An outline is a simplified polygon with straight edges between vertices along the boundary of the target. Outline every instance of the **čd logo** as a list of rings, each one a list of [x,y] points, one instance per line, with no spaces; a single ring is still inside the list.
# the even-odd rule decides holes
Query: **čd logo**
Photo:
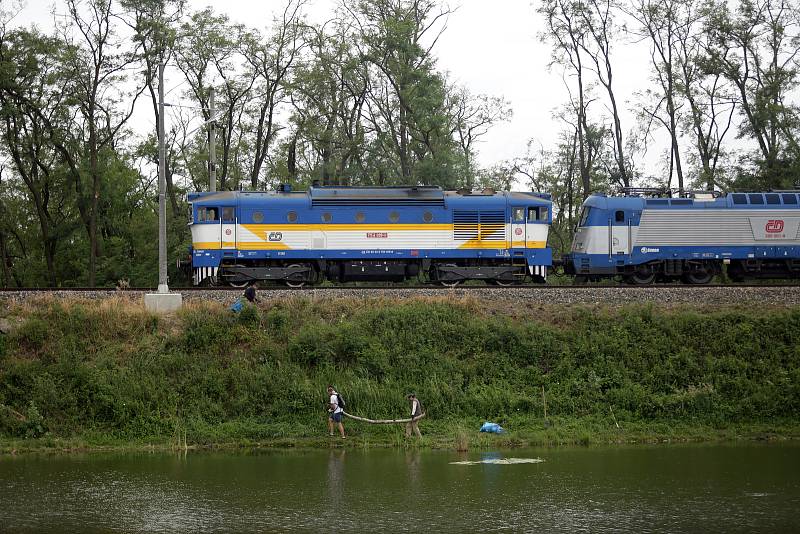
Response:
[[[779,219],[774,220],[769,220],[766,224],[765,229],[766,233],[779,233],[783,231],[784,227],[784,221]]]

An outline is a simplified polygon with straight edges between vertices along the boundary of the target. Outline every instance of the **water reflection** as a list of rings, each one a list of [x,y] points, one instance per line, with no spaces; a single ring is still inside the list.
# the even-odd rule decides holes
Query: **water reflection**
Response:
[[[161,532],[193,531],[214,532],[306,531],[430,531],[459,532],[481,530],[592,532],[628,531],[643,532],[701,531],[788,531],[800,529],[796,511],[800,506],[800,446],[793,444],[774,446],[715,446],[570,449],[461,454],[430,451],[382,451],[258,452],[250,454],[169,454],[1,457],[0,467],[0,531]],[[544,458],[541,464],[450,465],[459,460],[477,461],[510,457]]]
[[[344,463],[346,452],[345,450],[332,450],[329,452],[327,481],[328,491],[328,500],[333,510],[338,510],[344,506],[344,502],[342,497],[344,493],[345,482],[344,471]]]

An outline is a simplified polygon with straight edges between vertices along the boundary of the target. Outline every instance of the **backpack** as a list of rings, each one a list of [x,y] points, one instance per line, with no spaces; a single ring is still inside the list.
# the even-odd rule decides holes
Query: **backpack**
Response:
[[[344,409],[346,406],[346,404],[344,400],[341,395],[337,392],[336,394],[337,398],[337,404],[339,408]]]

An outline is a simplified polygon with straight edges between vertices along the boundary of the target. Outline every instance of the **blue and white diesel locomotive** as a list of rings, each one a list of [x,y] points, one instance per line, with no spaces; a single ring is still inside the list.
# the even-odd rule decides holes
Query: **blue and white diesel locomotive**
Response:
[[[552,262],[551,249],[547,247],[548,230],[552,219],[550,195],[525,192],[494,192],[443,191],[440,187],[311,187],[309,191],[294,192],[287,186],[281,186],[277,192],[206,192],[190,194],[193,284],[224,284],[240,286],[259,280],[276,280],[295,287],[322,281],[399,281],[417,277],[448,285],[475,279],[503,285],[529,280],[544,282]]]
[[[795,191],[756,193],[696,193],[677,198],[660,198],[648,190],[629,191],[623,196],[591,195],[585,200],[570,254],[564,257],[565,273],[591,279],[620,276],[634,284],[679,280],[691,284],[706,284],[727,265],[728,276],[735,281],[751,278],[800,278],[800,195]]]

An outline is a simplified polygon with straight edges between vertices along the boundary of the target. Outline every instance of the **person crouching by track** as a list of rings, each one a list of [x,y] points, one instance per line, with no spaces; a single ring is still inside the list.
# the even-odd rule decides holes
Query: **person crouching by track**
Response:
[[[421,438],[421,434],[418,423],[415,419],[423,415],[423,408],[420,401],[417,398],[415,394],[410,394],[406,397],[411,406],[411,415],[412,421],[406,424],[406,429],[405,433],[406,437],[410,437],[413,431],[417,437]]]
[[[327,392],[329,397],[328,408],[328,428],[330,437],[334,435],[334,424],[337,424],[342,439],[346,438],[342,421],[344,404],[341,400],[341,398],[331,384],[327,388]]]
[[[245,289],[243,295],[249,302],[254,304],[258,302],[257,293],[258,286],[258,282],[254,282]]]

